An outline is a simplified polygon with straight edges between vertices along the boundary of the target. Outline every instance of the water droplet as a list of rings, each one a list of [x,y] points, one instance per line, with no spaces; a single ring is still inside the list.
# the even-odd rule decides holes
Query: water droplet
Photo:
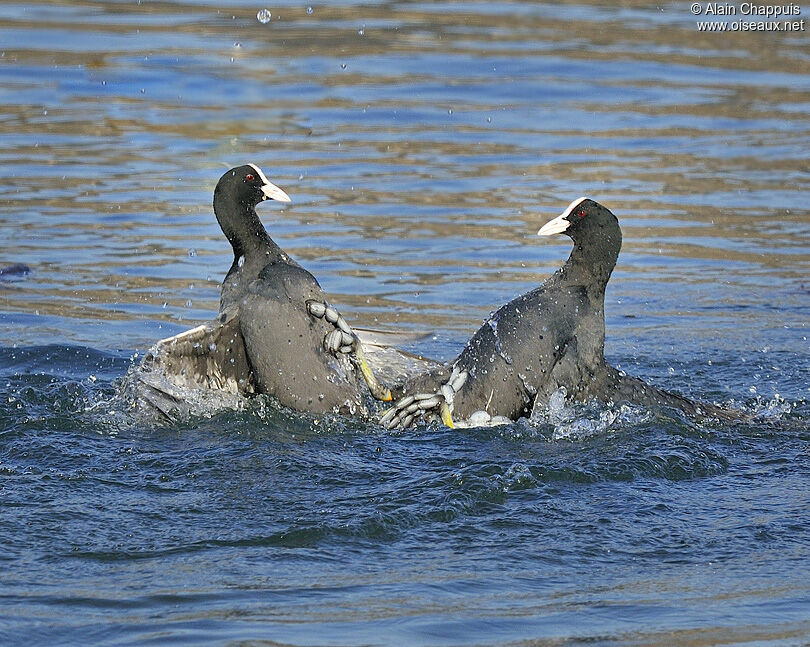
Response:
[[[190,248],[188,251],[188,256],[191,258],[193,258],[197,256],[197,250],[194,248]]]
[[[313,13],[313,9],[311,6],[307,6],[306,11],[306,12],[308,15],[312,15]]]
[[[560,386],[549,398],[548,404],[549,414],[561,414],[565,406],[565,400],[567,393],[565,386]]]
[[[266,8],[258,11],[256,16],[258,21],[262,24],[266,24],[271,20],[272,16],[271,12]]]

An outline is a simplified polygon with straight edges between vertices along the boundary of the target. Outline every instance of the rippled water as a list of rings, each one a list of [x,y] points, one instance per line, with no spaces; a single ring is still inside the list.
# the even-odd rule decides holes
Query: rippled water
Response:
[[[542,5],[518,2],[281,4],[74,0],[0,5],[0,266],[27,265],[0,278],[0,644],[470,644],[801,645],[810,641],[810,408],[808,404],[810,277],[810,41],[806,32],[699,34],[687,2],[645,6],[577,2]],[[661,386],[745,410],[744,423],[700,425],[661,411],[579,406],[501,428],[453,431],[425,426],[397,435],[366,422],[294,415],[261,398],[246,409],[167,428],[139,426],[113,407],[112,395],[134,356],[159,339],[206,320],[214,313],[231,252],[211,213],[211,193],[224,168],[248,161],[257,163],[294,198],[290,206],[262,204],[261,215],[276,241],[315,274],[338,307],[357,325],[436,332],[420,349],[439,358],[452,358],[490,310],[542,281],[568,256],[568,240],[538,240],[536,229],[577,196],[588,195],[611,207],[621,221],[625,244],[607,294],[607,355],[614,364]]]

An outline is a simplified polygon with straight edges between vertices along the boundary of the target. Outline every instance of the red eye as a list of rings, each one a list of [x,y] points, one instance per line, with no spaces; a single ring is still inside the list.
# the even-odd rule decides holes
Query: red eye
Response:
[[[247,174],[245,177],[245,181],[250,182],[252,182],[254,179],[254,175],[252,174]]]
[[[577,215],[579,218],[583,218],[586,216],[586,212],[584,210],[580,210],[577,214]]]

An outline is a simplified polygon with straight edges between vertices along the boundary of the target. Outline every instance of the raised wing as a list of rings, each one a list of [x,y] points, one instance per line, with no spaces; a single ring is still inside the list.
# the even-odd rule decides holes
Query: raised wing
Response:
[[[241,397],[254,392],[253,378],[240,331],[238,316],[215,320],[169,338],[158,341],[147,353],[140,364],[127,374],[124,387],[133,400],[132,406],[140,413],[155,413],[172,421],[182,416],[204,414],[221,408],[237,406]]]
[[[255,384],[240,330],[238,314],[224,319],[220,318],[158,342],[148,351],[139,365],[130,370],[124,381],[123,390],[135,414],[174,421],[193,415],[209,415],[224,408],[239,408],[244,397],[255,392]],[[394,333],[386,331],[357,329],[367,361],[374,372],[384,384],[394,387],[415,376],[439,366],[439,362],[392,347],[395,344],[411,344],[429,337],[430,333]]]

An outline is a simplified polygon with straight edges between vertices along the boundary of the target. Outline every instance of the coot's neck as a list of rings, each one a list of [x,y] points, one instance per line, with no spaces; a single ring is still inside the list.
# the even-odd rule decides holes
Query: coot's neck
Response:
[[[561,277],[568,282],[580,284],[597,291],[603,298],[605,288],[616,264],[621,247],[622,236],[618,223],[611,223],[604,226],[595,227],[588,231],[577,232],[574,237],[574,246],[569,258],[560,271]]]
[[[228,191],[217,187],[214,193],[213,205],[215,214],[223,232],[231,244],[234,252],[234,259],[235,265],[242,256],[247,262],[260,256],[265,263],[281,260],[283,256],[283,252],[274,241],[270,238],[260,220],[252,204],[242,202]]]
[[[592,226],[589,231],[578,231],[573,233],[574,247],[567,261],[559,271],[555,278],[565,286],[580,288],[584,290],[589,306],[579,319],[580,332],[577,337],[577,350],[580,361],[590,370],[595,371],[604,364],[605,321],[604,316],[605,288],[616,263],[621,246],[621,232],[616,221],[614,225]]]

